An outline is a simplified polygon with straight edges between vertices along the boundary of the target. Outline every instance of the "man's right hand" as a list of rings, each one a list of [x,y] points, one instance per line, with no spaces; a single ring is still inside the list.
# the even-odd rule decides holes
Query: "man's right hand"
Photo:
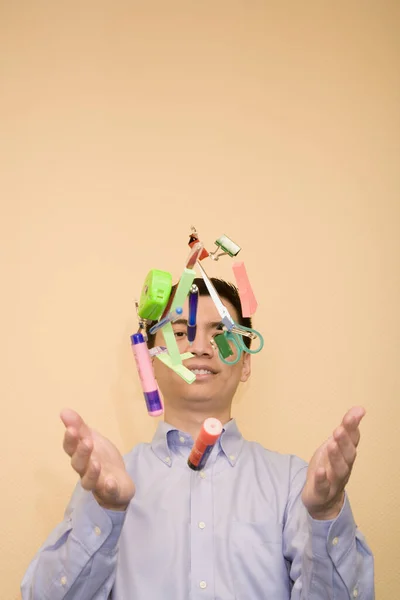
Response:
[[[125,510],[133,497],[135,492],[134,484],[126,470],[122,456],[116,447],[107,439],[89,427],[75,411],[66,409],[61,412],[60,416],[66,428],[63,446],[65,451],[71,458],[71,464],[75,471],[80,475],[82,487],[86,490],[91,491],[98,502],[104,508],[114,510]]]

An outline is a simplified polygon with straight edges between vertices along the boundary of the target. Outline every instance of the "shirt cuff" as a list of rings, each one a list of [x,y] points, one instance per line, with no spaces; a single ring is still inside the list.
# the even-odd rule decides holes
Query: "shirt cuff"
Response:
[[[348,498],[346,492],[343,506],[338,516],[332,520],[319,520],[313,519],[308,513],[308,522],[312,545],[313,554],[325,558],[330,557],[336,565],[341,561],[355,543],[356,526]]]
[[[109,552],[115,551],[120,536],[126,515],[126,511],[113,511],[102,508],[98,503],[91,492],[84,491],[84,496],[71,515],[73,528],[71,533],[86,550],[89,556],[91,556],[100,549]]]

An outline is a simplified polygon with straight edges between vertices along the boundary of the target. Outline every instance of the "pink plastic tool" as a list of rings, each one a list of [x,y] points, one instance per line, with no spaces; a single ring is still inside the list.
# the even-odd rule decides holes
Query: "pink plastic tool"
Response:
[[[163,404],[158,386],[154,374],[150,354],[146,343],[142,334],[138,333],[131,336],[131,342],[133,354],[134,355],[141,384],[149,416],[156,417],[163,414]]]
[[[241,301],[242,315],[245,317],[249,317],[255,313],[257,308],[258,304],[251,286],[243,260],[240,262],[235,262],[232,266]]]

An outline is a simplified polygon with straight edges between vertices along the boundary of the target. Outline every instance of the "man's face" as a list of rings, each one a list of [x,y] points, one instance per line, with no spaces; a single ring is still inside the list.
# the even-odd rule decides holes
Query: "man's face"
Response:
[[[250,375],[250,355],[244,352],[238,362],[233,365],[228,365],[222,362],[218,354],[218,350],[211,345],[210,340],[221,331],[219,314],[210,296],[200,296],[198,301],[197,320],[197,328],[195,340],[190,346],[187,337],[188,301],[183,308],[182,319],[172,324],[180,353],[191,352],[194,356],[182,363],[189,369],[196,373],[196,380],[191,384],[186,383],[183,379],[162,363],[158,359],[154,359],[154,369],[156,378],[166,403],[184,400],[198,404],[206,402],[215,403],[215,408],[226,408],[230,405],[239,383],[247,381]],[[236,322],[238,318],[236,310],[230,302],[222,298],[223,302]],[[155,345],[165,345],[161,329],[156,335]]]

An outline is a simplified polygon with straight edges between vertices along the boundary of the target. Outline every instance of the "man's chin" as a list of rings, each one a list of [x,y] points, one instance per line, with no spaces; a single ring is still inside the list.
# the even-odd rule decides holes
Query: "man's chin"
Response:
[[[214,389],[210,389],[204,382],[194,382],[190,387],[190,389],[185,391],[183,395],[183,399],[188,402],[209,402],[215,399],[219,396],[218,392]]]

